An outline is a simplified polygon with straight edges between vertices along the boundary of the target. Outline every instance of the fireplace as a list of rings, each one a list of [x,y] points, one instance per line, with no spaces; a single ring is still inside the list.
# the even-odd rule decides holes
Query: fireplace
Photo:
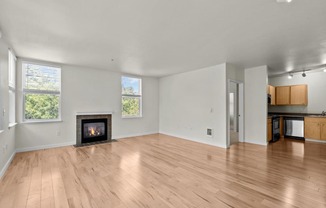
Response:
[[[111,136],[112,132],[111,127],[111,114],[89,114],[83,113],[85,114],[77,114],[76,119],[76,146],[82,146],[86,144],[98,143],[111,141]]]
[[[101,141],[107,140],[107,119],[83,119],[82,122],[82,134],[81,143],[88,143],[92,142]]]

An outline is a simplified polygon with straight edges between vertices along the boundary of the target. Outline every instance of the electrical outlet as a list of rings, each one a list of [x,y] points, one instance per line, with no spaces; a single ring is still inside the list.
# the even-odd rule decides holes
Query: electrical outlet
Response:
[[[206,132],[207,136],[212,137],[213,131],[213,129],[209,128],[207,128],[207,134]]]

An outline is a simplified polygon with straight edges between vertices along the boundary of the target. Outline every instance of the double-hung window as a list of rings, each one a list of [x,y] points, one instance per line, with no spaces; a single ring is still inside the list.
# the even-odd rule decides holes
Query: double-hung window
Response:
[[[123,118],[142,117],[142,90],[141,79],[137,78],[122,76],[121,80],[122,90],[122,116]]]
[[[9,86],[9,126],[14,126],[16,123],[16,116],[15,112],[16,108],[16,60],[17,60],[14,54],[11,50],[8,50],[8,64]]]
[[[24,62],[22,66],[23,72],[22,82],[23,90],[23,120],[26,122],[38,122],[57,121],[61,120],[61,68],[47,65]]]

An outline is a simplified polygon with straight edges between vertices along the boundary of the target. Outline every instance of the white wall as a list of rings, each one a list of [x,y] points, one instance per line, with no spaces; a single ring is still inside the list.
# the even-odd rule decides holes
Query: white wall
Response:
[[[258,144],[265,145],[267,144],[266,140],[267,134],[267,100],[266,96],[267,76],[267,66],[259,66],[261,67],[250,68],[245,70],[245,142],[253,143]]]
[[[9,121],[9,117],[7,112],[9,112],[9,108],[8,73],[8,46],[3,39],[0,39],[0,68],[1,86],[0,91],[1,89],[0,96],[1,96],[0,101],[1,102],[0,107],[0,114],[2,114],[2,107],[4,108],[6,113],[0,117],[2,123],[0,128],[4,131],[0,135],[0,179],[5,169],[9,163],[11,158],[15,152],[15,127],[9,129],[8,126]],[[8,148],[5,150],[2,148],[7,145]]]
[[[269,112],[282,112],[305,113],[321,113],[322,111],[326,111],[326,93],[323,92],[326,88],[326,73],[321,71],[322,72],[316,72],[310,73],[308,72],[305,78],[300,75],[302,74],[295,74],[292,79],[288,79],[287,76],[269,78],[269,84],[276,86],[292,85],[303,84],[308,84],[308,106],[269,106]]]
[[[244,69],[242,69],[232,64],[228,63],[226,63],[226,75],[227,79],[229,79],[240,82],[244,82],[245,77],[244,76]]]
[[[160,133],[166,134],[221,147],[226,147],[226,64],[222,64],[215,66],[209,67],[198,70],[170,76],[166,77],[160,79]],[[206,136],[206,128],[213,128],[213,137]]]
[[[17,145],[18,150],[27,150],[42,146],[51,146],[75,143],[76,139],[76,112],[87,112],[114,111],[112,119],[112,138],[121,138],[131,136],[158,133],[158,92],[158,78],[142,77],[143,101],[143,118],[121,119],[121,74],[102,70],[83,68],[72,66],[62,65],[62,122],[54,123],[23,123],[18,125],[17,132]],[[21,104],[17,112],[19,116],[19,120],[22,121],[22,97],[20,93],[17,101]],[[21,89],[21,60],[18,61],[18,82]],[[57,132],[61,133],[57,137]]]

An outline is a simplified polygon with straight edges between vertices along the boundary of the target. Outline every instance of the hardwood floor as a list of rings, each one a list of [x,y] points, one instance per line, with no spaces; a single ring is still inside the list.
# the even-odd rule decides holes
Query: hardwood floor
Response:
[[[281,141],[266,147],[245,143],[235,144],[228,150],[162,135],[151,135],[147,136],[122,139],[115,143],[76,148],[72,146],[17,154],[7,172],[0,183],[0,208],[21,207],[118,207],[152,207],[156,208],[163,207],[216,207],[326,207],[326,145],[317,143],[292,141]]]

